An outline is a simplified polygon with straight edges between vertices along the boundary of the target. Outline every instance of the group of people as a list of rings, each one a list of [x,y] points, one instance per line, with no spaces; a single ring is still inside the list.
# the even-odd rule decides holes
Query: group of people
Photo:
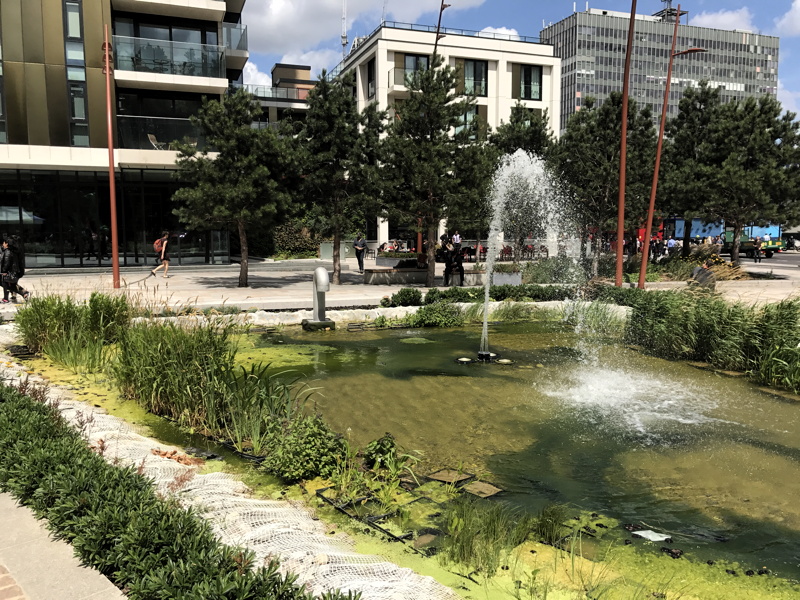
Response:
[[[2,303],[17,302],[18,296],[22,296],[26,301],[30,296],[30,292],[26,290],[19,285],[19,280],[25,275],[25,256],[18,236],[8,236],[2,243],[2,253],[0,253],[0,277],[2,278],[3,296]]]

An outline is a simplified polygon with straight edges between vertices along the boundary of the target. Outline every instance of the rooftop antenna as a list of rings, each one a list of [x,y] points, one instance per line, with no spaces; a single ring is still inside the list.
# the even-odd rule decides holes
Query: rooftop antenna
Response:
[[[347,28],[346,18],[347,4],[347,0],[343,0],[342,17],[342,31],[341,36],[342,54],[343,60],[346,56],[346,48],[348,43]]]
[[[387,6],[388,2],[388,0],[384,0],[383,7],[381,22],[382,24],[385,23],[386,13]]]

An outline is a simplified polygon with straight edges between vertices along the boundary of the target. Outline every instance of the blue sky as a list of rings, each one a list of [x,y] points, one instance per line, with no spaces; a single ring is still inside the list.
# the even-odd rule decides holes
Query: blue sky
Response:
[[[242,20],[248,27],[250,62],[245,73],[245,83],[269,84],[271,67],[277,62],[311,65],[314,77],[324,68],[332,68],[341,58],[342,0],[247,0]],[[786,109],[796,112],[800,109],[800,70],[795,66],[800,57],[800,0],[766,0],[743,2],[732,0],[685,0],[680,7],[689,11],[690,24],[723,29],[744,29],[780,37],[779,98]],[[538,36],[543,23],[557,22],[573,11],[573,1],[536,2],[531,0],[446,0],[452,6],[444,11],[443,26],[463,29],[513,31],[521,35]],[[387,20],[435,25],[441,0],[347,0],[347,26],[349,39],[371,33],[385,16]],[[629,12],[631,4],[628,0],[591,0],[588,7]],[[637,13],[652,14],[664,6],[659,0],[637,0]],[[577,3],[577,10],[586,10],[586,0]]]

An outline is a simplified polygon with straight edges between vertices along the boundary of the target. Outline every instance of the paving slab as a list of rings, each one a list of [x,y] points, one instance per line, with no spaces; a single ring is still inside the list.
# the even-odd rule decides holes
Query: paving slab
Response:
[[[43,522],[37,520],[30,509],[19,505],[9,493],[0,493],[0,529],[3,533],[0,543],[0,600],[20,599],[31,600],[123,600],[126,596],[98,571],[81,565],[70,545],[51,536]]]

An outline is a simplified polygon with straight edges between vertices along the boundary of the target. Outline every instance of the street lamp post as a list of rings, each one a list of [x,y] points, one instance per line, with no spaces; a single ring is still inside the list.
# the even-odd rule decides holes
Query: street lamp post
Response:
[[[626,185],[627,132],[630,69],[635,29],[636,0],[632,0],[626,49],[622,97],[621,118],[620,164],[617,226],[616,253],[616,262],[615,285],[621,288],[622,282],[624,242],[625,189]]]
[[[663,104],[656,151],[653,177],[643,246],[638,284],[638,289],[644,289],[649,255],[649,246],[651,238],[655,203],[659,174],[664,131],[667,114],[673,62],[675,57],[694,53],[705,52],[704,48],[691,48],[676,53],[675,48],[681,12],[678,4],[668,67]]]

